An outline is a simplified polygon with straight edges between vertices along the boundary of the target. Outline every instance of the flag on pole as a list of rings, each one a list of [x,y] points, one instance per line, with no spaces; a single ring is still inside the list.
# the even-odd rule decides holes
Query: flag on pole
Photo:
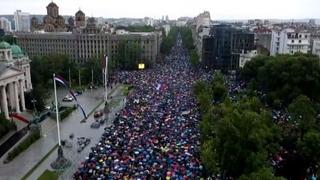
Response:
[[[62,76],[56,75],[55,74],[54,79],[59,82],[67,88],[69,89],[69,84]]]
[[[68,82],[61,76],[57,75],[55,75],[54,78],[55,81],[57,81],[63,85],[67,88],[70,94],[74,99],[77,103],[77,104],[80,108],[85,118],[87,118],[87,116],[84,110],[81,105],[78,101],[76,97],[70,87]]]

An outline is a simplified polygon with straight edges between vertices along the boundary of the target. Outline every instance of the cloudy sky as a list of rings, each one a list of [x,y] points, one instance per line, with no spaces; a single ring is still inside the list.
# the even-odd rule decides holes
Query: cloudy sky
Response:
[[[176,19],[177,17],[186,16],[194,17],[205,10],[210,11],[211,19],[241,19],[264,18],[289,19],[310,18],[320,18],[320,0],[53,0],[59,7],[60,14],[65,15],[73,15],[80,8],[89,16],[112,18],[125,17],[135,17],[139,18],[146,17],[160,18],[164,15],[168,15],[170,19]],[[50,0],[0,0],[0,14],[12,14],[15,10],[20,9],[25,12],[28,12],[32,14],[46,14],[46,5],[52,1]]]

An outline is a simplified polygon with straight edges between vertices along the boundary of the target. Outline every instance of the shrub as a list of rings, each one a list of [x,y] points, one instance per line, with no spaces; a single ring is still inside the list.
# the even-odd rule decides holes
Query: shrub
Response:
[[[31,132],[26,139],[24,139],[21,143],[8,153],[7,160],[7,161],[11,161],[21,153],[25,150],[32,144],[41,137],[40,131],[39,129]]]
[[[72,113],[76,108],[77,107],[68,107],[67,109],[60,114],[60,120],[63,120],[64,119]]]

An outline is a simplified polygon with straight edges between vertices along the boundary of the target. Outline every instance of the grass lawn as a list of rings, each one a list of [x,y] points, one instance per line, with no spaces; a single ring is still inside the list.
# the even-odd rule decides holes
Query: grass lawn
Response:
[[[58,178],[58,173],[53,171],[51,171],[47,169],[47,171],[46,169],[38,179],[39,180],[57,180]]]

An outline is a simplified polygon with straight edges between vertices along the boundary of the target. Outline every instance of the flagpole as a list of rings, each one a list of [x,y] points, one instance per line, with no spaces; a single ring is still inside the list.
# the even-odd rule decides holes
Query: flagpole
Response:
[[[108,67],[108,57],[106,54],[105,59],[105,75],[104,73],[105,77],[105,100],[107,103],[108,97],[107,98],[108,95],[107,90],[108,86],[107,88],[107,81],[108,83],[107,79]]]
[[[80,88],[81,86],[81,80],[80,67],[78,71],[79,83]]]
[[[105,71],[103,67],[102,69],[102,84],[104,88],[105,86],[105,80],[104,75]]]
[[[61,145],[60,135],[59,120],[59,114],[58,105],[57,98],[56,85],[55,74],[53,74],[54,87],[55,103],[56,115],[57,125],[58,139],[58,143],[60,147]]]
[[[70,66],[69,68],[69,83],[71,89],[71,77]]]

